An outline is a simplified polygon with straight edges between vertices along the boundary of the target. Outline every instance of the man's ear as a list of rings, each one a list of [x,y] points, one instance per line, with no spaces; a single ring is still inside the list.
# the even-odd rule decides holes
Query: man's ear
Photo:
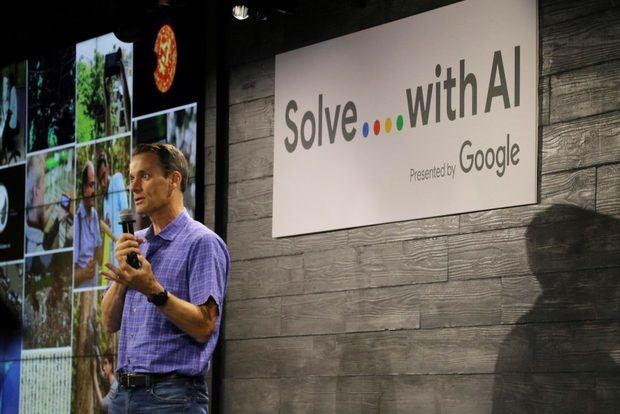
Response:
[[[171,181],[173,185],[173,188],[178,189],[180,189],[181,177],[181,173],[177,171],[172,171],[171,176]]]

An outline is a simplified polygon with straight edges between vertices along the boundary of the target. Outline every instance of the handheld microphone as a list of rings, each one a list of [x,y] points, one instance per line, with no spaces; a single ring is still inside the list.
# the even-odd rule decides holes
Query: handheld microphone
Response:
[[[131,209],[122,209],[119,215],[120,217],[120,222],[119,222],[122,226],[123,233],[129,233],[133,235],[134,231],[133,224],[135,221],[133,217],[133,213]],[[135,252],[127,253],[127,263],[135,269],[138,269],[142,266]]]

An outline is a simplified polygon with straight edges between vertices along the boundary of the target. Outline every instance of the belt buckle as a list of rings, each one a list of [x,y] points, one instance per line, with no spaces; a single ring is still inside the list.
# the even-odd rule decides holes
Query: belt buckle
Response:
[[[141,376],[141,375],[134,373],[130,372],[128,373],[124,373],[123,377],[121,377],[121,385],[125,386],[127,388],[135,388],[141,385],[138,380]]]

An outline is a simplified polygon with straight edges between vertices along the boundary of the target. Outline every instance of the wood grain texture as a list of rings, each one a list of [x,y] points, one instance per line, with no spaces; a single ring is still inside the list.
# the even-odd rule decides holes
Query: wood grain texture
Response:
[[[319,377],[284,378],[280,380],[281,394],[281,405],[280,412],[289,414],[318,413],[337,413],[336,406],[336,402],[338,393],[337,388],[337,377]]]
[[[458,216],[446,216],[442,217],[383,224],[356,228],[348,230],[349,234],[349,244],[353,246],[367,245],[423,238],[435,237],[445,235],[458,233]]]
[[[546,76],[539,79],[539,88],[538,92],[539,96],[539,127],[549,124],[550,120],[550,77]]]
[[[497,230],[480,233],[452,236],[448,237],[448,280],[458,280],[480,278],[489,278],[522,274],[526,274],[529,270],[525,239],[525,228],[512,228],[514,229]]]
[[[568,413],[575,414],[588,413],[592,414],[605,411],[595,411],[595,382],[593,376],[589,374],[567,374],[559,373],[550,375],[538,374],[505,374],[498,376],[494,396],[493,412],[506,412],[523,414],[536,413]]]
[[[281,334],[282,298],[278,297],[265,298],[239,301],[227,301],[226,306],[226,316],[225,321],[226,335],[227,339],[237,339],[254,338],[278,336]]]
[[[223,413],[230,414],[263,413],[268,414],[279,413],[281,393],[280,382],[278,379],[271,379],[261,378],[259,379],[224,379],[222,384],[223,390],[224,400],[221,405]]]
[[[618,5],[614,0],[541,0],[539,3],[539,10],[541,26],[547,26],[586,16],[592,14],[596,14]]]
[[[620,162],[620,112],[616,111],[577,120],[551,125],[543,128],[542,138],[543,142],[542,149],[542,173],[546,173],[598,165],[613,162]]]
[[[359,256],[357,250],[348,247],[346,248],[336,249],[318,252],[303,252],[304,264],[304,292],[323,292],[362,288],[369,285],[366,274],[361,271],[359,264]]]
[[[347,292],[347,331],[387,330],[446,327],[457,326],[468,326],[497,324],[500,322],[501,284],[499,279],[492,280],[479,280],[404,286],[358,290]]]
[[[231,105],[229,111],[229,142],[232,144],[259,138],[269,137],[274,135],[274,96],[257,99],[247,102]]]
[[[613,164],[615,165],[604,166],[597,169],[597,193],[596,208],[597,212],[614,216],[620,220],[620,164]]]
[[[533,367],[536,372],[590,372],[594,371],[620,374],[620,326],[618,320],[614,321],[587,322],[548,324],[534,325],[533,330],[533,342],[534,352]]]
[[[255,298],[303,293],[304,281],[303,259],[300,255],[241,261],[232,261],[227,290],[227,299],[232,300],[245,300]]]
[[[592,169],[553,174],[542,175],[540,189],[540,200],[538,204],[491,210],[462,214],[460,220],[460,227],[461,233],[476,232],[481,231],[524,226],[530,223],[534,217],[541,214],[552,205],[559,204],[574,206],[594,210],[596,187],[596,169]],[[567,216],[558,212],[552,216],[548,216],[549,220],[558,221],[567,220]]]
[[[236,66],[231,69],[229,83],[229,101],[231,105],[267,97],[274,95],[275,81],[275,60],[273,56],[268,58]]]
[[[509,334],[524,336],[528,333],[521,327],[489,326],[483,327],[446,328],[428,330],[390,331],[356,334],[338,335],[338,343],[342,354],[341,373],[348,375],[384,375],[407,374],[461,374],[494,373],[497,357],[505,337]],[[527,356],[529,351],[522,346],[518,353]],[[518,348],[513,345],[512,349]]]
[[[325,375],[337,375],[341,361],[340,349],[333,335],[322,336],[286,337],[262,339],[236,340],[226,340],[225,370],[224,378],[267,378]]]
[[[616,373],[601,373],[596,376],[596,413],[609,413],[617,411],[620,406],[620,376]]]
[[[368,285],[373,287],[406,284],[434,282],[447,280],[447,239],[444,237],[432,239],[417,240],[360,247],[360,258],[361,270],[368,275]]]
[[[231,253],[232,260],[245,260],[255,258],[288,255],[309,251],[323,251],[341,248],[347,245],[347,235],[346,230],[283,238],[271,238],[272,222],[271,218],[229,223],[229,249]]]
[[[542,76],[575,69],[596,64],[607,61],[620,58],[620,8],[612,8],[603,12],[567,21],[541,29],[542,43],[542,57],[543,61]]]
[[[273,175],[273,136],[231,145],[229,146],[229,183],[234,183],[246,180],[267,177]]]
[[[620,59],[552,76],[551,81],[550,117],[550,123],[562,122],[612,111],[620,109]]]
[[[336,292],[332,293],[325,293],[293,296],[289,296],[282,298],[282,335],[302,335],[336,333],[341,333],[345,331],[345,323],[348,315],[345,314],[347,308],[346,299],[346,292]]]
[[[258,219],[272,216],[272,199],[273,177],[266,177],[254,180],[244,181],[230,184],[228,190],[228,218],[229,222]]]
[[[567,321],[578,321],[616,318],[620,311],[620,282],[618,278],[620,268],[586,270],[502,278],[502,323],[508,324],[521,323]]]

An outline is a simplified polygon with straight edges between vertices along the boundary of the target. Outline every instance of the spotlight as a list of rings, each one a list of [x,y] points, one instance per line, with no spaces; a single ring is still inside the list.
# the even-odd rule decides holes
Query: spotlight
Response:
[[[236,5],[234,5],[232,9],[232,13],[235,18],[239,20],[244,20],[248,18],[249,16],[249,10],[247,4],[242,4],[245,2],[238,1]]]

